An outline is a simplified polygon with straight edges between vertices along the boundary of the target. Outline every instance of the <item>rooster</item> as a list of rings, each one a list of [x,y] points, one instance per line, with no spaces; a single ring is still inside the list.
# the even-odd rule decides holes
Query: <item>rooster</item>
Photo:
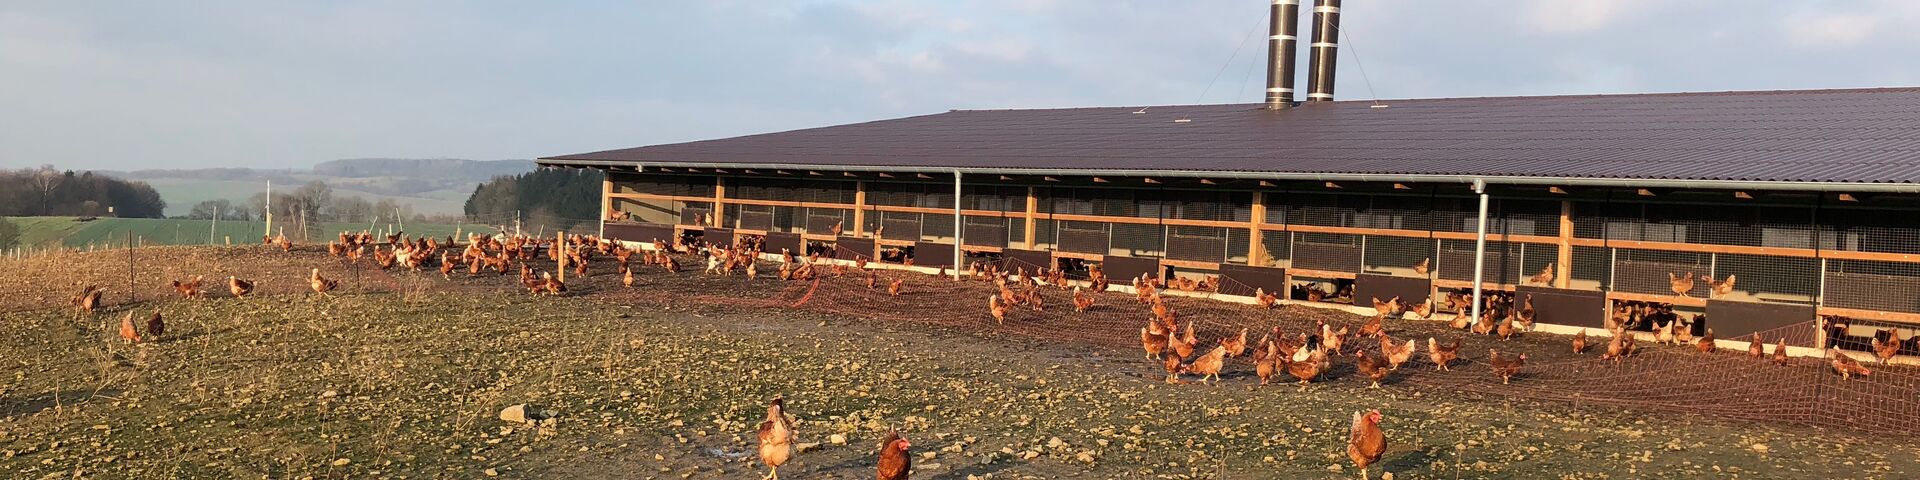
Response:
[[[1875,357],[1884,364],[1887,364],[1890,359],[1897,355],[1902,343],[1894,330],[1881,329],[1877,331],[1872,342],[1872,349]],[[1885,340],[1880,340],[1883,335]]]
[[[128,311],[119,326],[119,337],[131,343],[139,343],[141,339],[135,327],[133,319],[134,314],[132,311]]]
[[[1378,424],[1383,418],[1379,410],[1372,410],[1364,414],[1358,411],[1354,412],[1348,440],[1347,451],[1349,457],[1360,471],[1361,480],[1369,479],[1368,467],[1380,459],[1386,450],[1386,439]]]
[[[337,288],[339,284],[337,280],[327,278],[321,275],[316,267],[315,268],[310,270],[310,275],[309,279],[310,287],[315,294],[330,296],[329,292]]]
[[[1831,366],[1834,371],[1842,376],[1843,380],[1848,379],[1855,375],[1864,376],[1870,376],[1872,372],[1866,367],[1837,347],[1833,347],[1829,349],[1829,355],[1831,358]]]
[[[235,298],[245,297],[253,291],[255,287],[254,283],[249,281],[243,280],[230,275],[228,284],[230,292]]]
[[[1383,334],[1380,338],[1380,349],[1390,369],[1394,370],[1411,359],[1416,349],[1415,340],[1409,339],[1403,344],[1397,343],[1390,337]]]
[[[907,480],[911,472],[911,456],[909,452],[910,444],[907,439],[900,436],[897,431],[890,429],[887,435],[883,438],[878,456],[876,480]]]
[[[203,297],[203,293],[201,289],[203,282],[203,277],[197,275],[186,281],[175,280],[171,281],[171,286],[186,299],[194,299]]]
[[[1584,352],[1588,346],[1588,337],[1585,328],[1579,330],[1572,340],[1572,349],[1574,354],[1584,354]]]
[[[899,296],[902,290],[904,279],[896,279],[889,283],[887,291],[890,296]]]
[[[1357,371],[1367,377],[1371,382],[1368,388],[1373,389],[1379,388],[1381,380],[1385,379],[1391,370],[1384,361],[1368,355],[1365,350],[1356,350],[1353,354]]]
[[[1435,365],[1435,369],[1439,371],[1450,371],[1449,363],[1455,359],[1461,344],[1461,340],[1457,338],[1452,342],[1450,346],[1441,346],[1434,337],[1430,337],[1428,343],[1428,351],[1430,359]]]
[[[794,420],[784,413],[784,399],[774,398],[769,405],[765,418],[759,425],[757,433],[759,442],[758,451],[761,461],[772,469],[763,479],[778,480],[778,468],[788,462],[795,453],[795,435],[793,430]]]
[[[1224,365],[1224,360],[1228,353],[1226,346],[1216,346],[1216,347],[1182,368],[1180,373],[1185,373],[1201,375],[1201,383],[1206,384],[1209,378],[1214,379],[1216,386],[1218,381],[1218,374]]]
[[[1502,378],[1504,384],[1510,384],[1510,378],[1518,373],[1528,357],[1524,353],[1519,355],[1515,358],[1510,360],[1501,357],[1497,349],[1489,349],[1490,354],[1488,362],[1494,374]]]
[[[1694,288],[1696,284],[1696,280],[1693,272],[1688,272],[1684,275],[1679,275],[1669,272],[1670,288],[1675,294],[1684,297],[1690,297],[1690,293]]]

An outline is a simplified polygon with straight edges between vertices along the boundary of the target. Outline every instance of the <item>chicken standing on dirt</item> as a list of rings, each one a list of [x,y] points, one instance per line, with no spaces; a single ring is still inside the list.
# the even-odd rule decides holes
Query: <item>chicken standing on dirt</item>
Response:
[[[105,289],[92,285],[85,286],[80,294],[71,301],[71,304],[78,308],[81,312],[91,314],[100,306],[102,295]]]
[[[1326,348],[1310,350],[1303,348],[1291,356],[1281,356],[1281,363],[1290,375],[1298,379],[1302,390],[1314,379],[1332,365]]]
[[[996,321],[997,324],[1004,325],[1007,310],[1001,302],[999,296],[989,296],[989,311],[991,315]]]
[[[1509,384],[1512,376],[1516,375],[1524,364],[1527,357],[1524,353],[1513,359],[1506,359],[1501,357],[1498,350],[1490,349],[1490,354],[1488,362],[1494,374],[1502,378],[1503,384]]]
[[[1785,338],[1783,337],[1778,340],[1772,354],[1771,359],[1776,365],[1787,366],[1790,362],[1790,358],[1786,351]]]
[[[1403,344],[1396,343],[1392,338],[1383,334],[1380,338],[1380,347],[1389,369],[1394,370],[1411,359],[1416,349],[1415,340],[1409,339]]]
[[[1376,389],[1380,387],[1380,382],[1387,377],[1391,370],[1386,366],[1384,361],[1368,355],[1364,349],[1354,351],[1356,370],[1368,378],[1371,382],[1368,389]]]
[[[1224,338],[1219,341],[1220,345],[1225,348],[1227,357],[1238,357],[1246,353],[1248,328],[1243,327],[1236,337]]]
[[[890,296],[899,296],[902,290],[904,279],[895,279],[889,285],[887,291]]]
[[[1169,345],[1172,349],[1173,355],[1183,361],[1192,356],[1197,345],[1197,339],[1194,332],[1194,322],[1189,321],[1188,325],[1178,333],[1177,338],[1169,341]]]
[[[911,471],[911,456],[909,452],[910,444],[907,439],[900,436],[897,431],[890,429],[888,433],[882,440],[878,456],[876,480],[905,480],[909,478]]]
[[[239,279],[231,275],[228,281],[230,293],[236,298],[241,298],[246,296],[254,290],[255,286],[253,282]]]
[[[135,327],[133,319],[134,313],[130,310],[123,318],[119,326],[119,337],[131,343],[139,343],[141,339]]]
[[[157,310],[148,317],[146,324],[147,332],[150,337],[156,340],[164,334],[165,328],[165,324],[161,314]]]
[[[1382,457],[1386,449],[1386,440],[1383,432],[1378,425],[1383,418],[1378,410],[1372,410],[1366,413],[1354,412],[1347,448],[1348,456],[1360,471],[1361,480],[1369,479],[1368,468]]]
[[[1457,352],[1461,344],[1461,340],[1456,338],[1449,346],[1440,346],[1435,338],[1430,337],[1428,343],[1428,351],[1430,358],[1435,365],[1435,369],[1439,371],[1450,371],[1449,363],[1457,357]]]
[[[1588,337],[1584,328],[1583,328],[1572,338],[1572,351],[1576,354],[1584,354],[1584,352],[1588,346]]]
[[[310,270],[310,288],[317,294],[331,296],[327,293],[337,288],[338,284],[337,280],[325,278],[319,272],[317,268]]]
[[[787,463],[795,452],[793,421],[784,411],[784,399],[776,398],[770,402],[765,418],[758,428],[758,451],[761,461],[772,469],[762,479],[779,479],[777,472],[779,467]]]
[[[202,298],[203,294],[201,288],[204,281],[202,276],[197,275],[186,281],[175,280],[171,281],[171,286],[186,299],[191,299]]]
[[[1696,340],[1696,346],[1697,350],[1703,353],[1714,353],[1717,349],[1712,329],[1708,328],[1703,336]]]
[[[1167,348],[1171,335],[1160,327],[1157,323],[1150,322],[1147,326],[1141,328],[1141,341],[1147,357],[1150,360],[1158,359]]]
[[[1872,347],[1875,357],[1884,364],[1888,363],[1890,359],[1897,355],[1902,343],[1898,337],[1896,332],[1892,330],[1881,329],[1876,332]],[[1880,339],[1884,335],[1885,340]]]
[[[1837,373],[1841,375],[1843,379],[1850,379],[1853,375],[1866,376],[1870,376],[1872,372],[1866,367],[1837,347],[1832,347],[1829,351],[1832,369]]]
[[[1201,375],[1201,383],[1206,384],[1209,378],[1213,379],[1217,385],[1218,374],[1224,365],[1224,361],[1227,354],[1227,348],[1223,346],[1217,346],[1207,353],[1196,359],[1190,364],[1182,368],[1182,373]]]

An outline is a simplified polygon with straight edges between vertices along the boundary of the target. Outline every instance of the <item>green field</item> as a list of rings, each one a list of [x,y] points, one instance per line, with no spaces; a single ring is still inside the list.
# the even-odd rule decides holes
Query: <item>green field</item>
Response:
[[[243,205],[252,195],[265,191],[265,184],[261,182],[233,180],[211,180],[172,178],[145,179],[168,203],[165,213],[170,216],[186,215],[194,205],[202,201],[224,199]],[[410,196],[383,195],[354,189],[352,184],[340,183],[335,180],[328,180],[335,198],[350,197],[360,197],[370,202],[377,202],[383,199],[390,199],[405,205],[411,205],[416,213],[429,215],[440,214],[458,214],[462,212],[466,198],[472,193],[472,188],[434,190]],[[277,189],[287,193],[300,185],[279,185]]]
[[[166,244],[183,245],[225,242],[229,236],[234,244],[258,242],[265,228],[264,222],[221,221],[215,230],[211,220],[120,218],[101,218],[90,221],[78,221],[73,217],[9,217],[4,220],[18,225],[21,231],[20,246],[29,248],[70,247],[85,247],[91,245],[124,245],[130,231],[134,238],[147,244]],[[392,226],[409,234],[442,237],[479,228],[484,232],[492,232],[490,227],[468,224],[408,224],[403,228],[399,225]],[[342,231],[357,232],[368,228],[367,224],[327,222],[309,228],[312,239],[322,241],[336,237]],[[299,241],[296,224],[276,224],[276,230],[283,229],[294,241]],[[384,224],[375,227],[384,230],[388,226]]]

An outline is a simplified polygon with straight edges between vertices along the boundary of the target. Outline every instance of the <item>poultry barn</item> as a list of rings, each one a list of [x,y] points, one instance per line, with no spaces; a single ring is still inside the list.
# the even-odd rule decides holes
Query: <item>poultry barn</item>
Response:
[[[1112,278],[1151,277],[1173,284],[1193,281],[1224,296],[1286,291],[1297,300],[1359,304],[1394,298],[1413,306],[1457,295],[1530,297],[1544,326],[1603,328],[1621,306],[1670,305],[1700,335],[1710,325],[1720,340],[1785,337],[1791,345],[1869,350],[1882,328],[1903,340],[1920,332],[1920,88],[1908,88],[1334,101],[1335,35],[1315,29],[1305,102],[1293,101],[1295,5],[1275,2],[1265,103],[955,111],[864,123],[541,158],[541,166],[605,170],[603,236],[633,242],[695,237],[708,243],[764,242],[764,249],[959,270],[983,260],[1029,270],[1060,268],[1081,276],[1096,267]],[[1337,7],[1319,24],[1337,29]],[[1902,341],[1900,355],[1913,355],[1914,342]]]

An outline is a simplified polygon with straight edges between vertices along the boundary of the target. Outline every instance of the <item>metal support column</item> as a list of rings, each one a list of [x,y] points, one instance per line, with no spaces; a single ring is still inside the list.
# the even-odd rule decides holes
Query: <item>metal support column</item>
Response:
[[[954,236],[953,279],[958,282],[962,277],[962,263],[964,255],[964,239],[962,205],[962,171],[954,169]]]
[[[1476,180],[1473,185],[1474,190],[1479,196],[1478,213],[1476,223],[1476,241],[1475,262],[1472,289],[1472,317],[1477,321],[1482,316],[1483,294],[1483,287],[1485,268],[1485,261],[1486,233],[1489,201],[1489,197],[1486,191],[1486,185],[1483,180]]]

